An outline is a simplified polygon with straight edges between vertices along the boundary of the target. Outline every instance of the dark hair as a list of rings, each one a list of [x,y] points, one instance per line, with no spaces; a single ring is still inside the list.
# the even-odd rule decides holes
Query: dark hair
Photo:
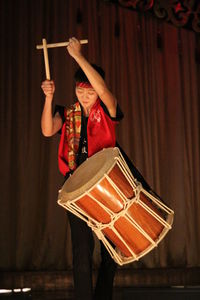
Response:
[[[82,69],[79,67],[75,73],[74,76],[75,82],[85,82],[89,83],[89,81]],[[100,75],[103,79],[105,78],[105,74],[104,70],[100,67],[94,64],[91,64],[93,67]]]

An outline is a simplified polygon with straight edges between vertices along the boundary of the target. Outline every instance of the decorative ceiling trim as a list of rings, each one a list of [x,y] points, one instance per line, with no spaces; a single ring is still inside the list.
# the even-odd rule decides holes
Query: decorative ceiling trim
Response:
[[[118,4],[123,7],[130,9],[135,10],[142,12],[148,11],[158,18],[170,22],[177,27],[183,27],[195,31],[196,33],[200,33],[200,1],[196,0],[167,0],[169,1],[163,0],[103,0],[106,2],[110,2]]]

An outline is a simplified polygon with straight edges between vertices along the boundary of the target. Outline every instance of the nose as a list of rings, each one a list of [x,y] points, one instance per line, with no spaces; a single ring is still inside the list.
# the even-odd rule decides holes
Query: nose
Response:
[[[89,99],[89,95],[87,90],[85,90],[83,95],[83,99]]]

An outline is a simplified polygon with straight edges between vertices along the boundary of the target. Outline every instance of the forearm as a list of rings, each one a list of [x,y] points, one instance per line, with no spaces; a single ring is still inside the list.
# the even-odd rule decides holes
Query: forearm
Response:
[[[79,42],[76,38],[72,38],[70,39],[69,40],[69,44],[67,48],[69,54],[73,57],[85,74],[90,83],[98,95],[99,97],[106,106],[111,116],[114,117],[116,116],[116,109],[117,103],[116,99],[110,91],[107,86],[104,80],[98,72],[93,67],[82,54],[81,51],[81,46]]]
[[[41,129],[44,136],[52,136],[53,134],[53,124],[52,107],[52,101],[51,97],[47,97],[46,95],[45,101],[41,118]]]
[[[93,88],[94,88],[96,92],[102,101],[103,101],[107,108],[111,116],[114,117],[116,116],[116,107],[117,103],[116,99],[110,91],[107,86],[104,80],[100,75],[92,66],[86,59],[82,54],[80,55],[74,56],[74,58],[81,68],[85,74]]]
[[[77,55],[79,56],[75,56],[74,58],[85,74],[92,86],[95,90],[99,96],[101,99],[101,97],[108,89],[104,80],[100,75],[91,65],[86,59],[83,55]]]

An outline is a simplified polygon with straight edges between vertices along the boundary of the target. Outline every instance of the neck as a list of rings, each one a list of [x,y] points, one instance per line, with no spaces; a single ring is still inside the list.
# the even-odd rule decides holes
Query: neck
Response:
[[[91,107],[87,108],[88,107],[83,107],[80,103],[79,101],[80,106],[81,105],[83,113],[83,115],[87,117],[88,115],[89,117],[89,114],[92,108],[96,105],[97,105],[97,104],[99,100],[97,98],[97,100]]]
[[[84,116],[88,117],[90,112],[90,109],[84,108],[83,109]]]

